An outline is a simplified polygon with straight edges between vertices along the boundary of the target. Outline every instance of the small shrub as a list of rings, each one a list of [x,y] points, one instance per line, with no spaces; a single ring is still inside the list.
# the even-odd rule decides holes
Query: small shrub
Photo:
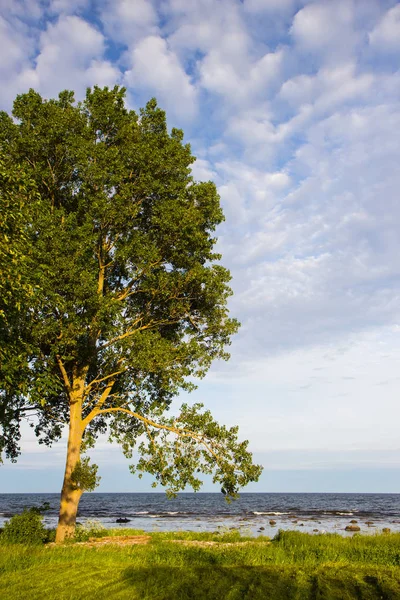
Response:
[[[0,540],[2,543],[31,545],[42,544],[47,541],[48,534],[42,522],[42,515],[35,510],[24,510],[21,514],[13,516],[10,520],[5,523],[3,531],[1,534]]]
[[[75,531],[74,541],[86,541],[93,537],[101,537],[107,534],[107,530],[102,524],[102,523],[96,520],[89,520],[84,524],[77,524]]]

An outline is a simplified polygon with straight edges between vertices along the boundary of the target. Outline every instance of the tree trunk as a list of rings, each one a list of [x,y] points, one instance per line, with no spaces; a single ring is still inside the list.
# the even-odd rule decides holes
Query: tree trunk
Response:
[[[61,543],[67,539],[73,537],[75,532],[76,520],[77,512],[80,498],[82,494],[82,490],[76,488],[71,480],[71,476],[80,457],[82,438],[82,401],[80,399],[70,404],[70,419],[66,463],[63,485],[61,495],[59,519],[56,534],[56,543]]]

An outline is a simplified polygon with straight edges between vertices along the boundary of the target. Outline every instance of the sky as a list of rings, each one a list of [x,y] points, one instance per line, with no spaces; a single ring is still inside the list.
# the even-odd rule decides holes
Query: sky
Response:
[[[218,419],[229,425],[239,424],[242,437],[248,439],[256,461],[264,465],[263,476],[244,491],[265,492],[400,492],[400,168],[400,3],[389,0],[0,0],[0,109],[10,111],[14,97],[32,87],[48,99],[64,89],[75,90],[77,100],[83,97],[88,86],[125,85],[129,107],[137,109],[154,95],[167,113],[168,125],[182,128],[197,160],[192,169],[196,179],[216,182],[227,221],[217,231],[222,263],[231,270],[234,294],[230,302],[231,314],[243,324],[232,344],[230,362],[215,364],[195,392],[178,400],[204,403]],[[0,492],[57,492],[61,486],[65,456],[65,439],[51,449],[38,446],[30,428],[24,427],[23,453],[17,464],[0,466]],[[117,447],[111,447],[102,440],[92,455],[103,478],[98,491],[150,491],[150,478],[139,481],[129,474],[127,461]],[[207,480],[202,491],[218,491]]]

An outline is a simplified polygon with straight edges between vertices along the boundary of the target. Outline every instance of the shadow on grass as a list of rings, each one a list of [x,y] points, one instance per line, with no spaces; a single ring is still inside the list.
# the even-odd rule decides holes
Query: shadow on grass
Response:
[[[307,573],[295,567],[278,566],[258,567],[224,567],[211,565],[202,567],[169,568],[164,566],[149,568],[128,568],[123,573],[124,587],[131,584],[138,598],[157,600],[222,600],[376,600],[400,600],[400,584],[390,573],[378,576],[368,575],[346,568],[320,568]]]

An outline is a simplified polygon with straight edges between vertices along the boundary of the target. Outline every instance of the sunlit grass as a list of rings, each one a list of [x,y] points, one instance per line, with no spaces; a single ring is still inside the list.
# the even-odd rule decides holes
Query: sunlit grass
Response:
[[[275,539],[240,537],[239,532],[229,531],[221,534],[200,532],[152,533],[150,544],[121,547],[112,545],[94,548],[71,544],[59,547],[0,546],[0,599],[97,599],[189,599],[218,599],[239,600],[246,599],[297,600],[396,599],[400,599],[400,534],[342,537],[336,534],[309,535],[296,532],[280,532]],[[107,535],[141,535],[141,530],[107,530]]]

